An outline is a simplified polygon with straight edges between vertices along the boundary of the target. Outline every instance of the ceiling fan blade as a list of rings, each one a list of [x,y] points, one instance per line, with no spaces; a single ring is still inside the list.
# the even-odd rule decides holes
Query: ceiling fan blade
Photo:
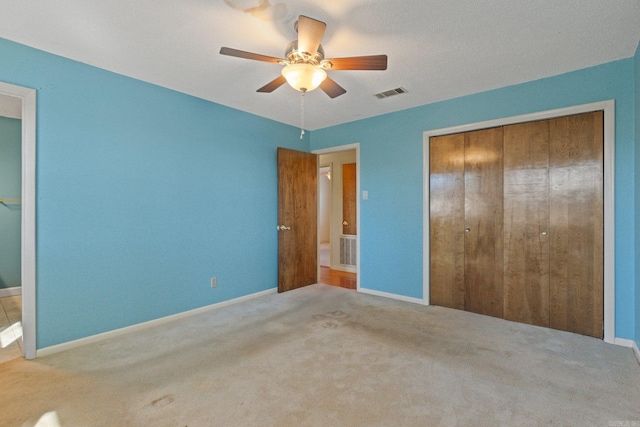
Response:
[[[343,94],[347,91],[339,85],[333,80],[331,78],[327,77],[319,86],[330,98],[334,98]]]
[[[278,63],[281,59],[279,58],[258,54],[244,51],[226,47],[222,47],[220,50],[220,54],[225,55],[241,58],[254,60],[273,63]]]
[[[258,89],[257,92],[270,93],[272,92],[279,87],[286,83],[286,79],[282,76],[280,76],[268,83],[264,86]]]
[[[387,55],[373,55],[371,56],[350,57],[340,58],[335,58],[327,59],[322,62],[330,62],[331,66],[329,70],[387,70]]]
[[[298,37],[298,52],[306,52],[312,56],[315,55],[321,42],[323,36],[326,28],[326,23],[308,17],[300,14],[297,25]]]

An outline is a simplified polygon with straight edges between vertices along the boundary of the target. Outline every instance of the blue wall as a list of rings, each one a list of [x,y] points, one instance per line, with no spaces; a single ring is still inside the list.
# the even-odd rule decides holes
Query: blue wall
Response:
[[[635,134],[636,148],[640,143],[640,42],[634,55],[635,65]],[[636,286],[635,290],[636,294],[635,311],[636,316],[635,327],[635,341],[640,348],[640,274],[636,274]],[[636,149],[636,175],[635,179],[636,183],[636,211],[640,213],[640,172],[640,150]],[[636,216],[636,266],[640,266],[640,217]]]
[[[635,193],[634,104],[634,60],[627,59],[536,81],[427,105],[316,131],[311,134],[311,149],[317,149],[357,142],[361,143],[361,189],[369,192],[369,199],[361,202],[361,287],[411,297],[422,298],[423,282],[423,131],[430,130],[611,99],[615,99],[616,115],[615,189],[616,193],[615,219],[616,225],[616,336],[628,339],[635,338],[636,307],[635,290],[636,275],[635,266],[636,255],[634,198],[627,196]]]
[[[8,202],[0,205],[0,289],[17,287],[21,286],[21,204]],[[21,120],[5,117],[0,117],[0,198],[6,199],[17,200],[21,199]]]
[[[633,89],[638,83],[638,54],[632,58],[545,79],[419,107],[308,133],[312,142],[300,141],[298,129],[0,39],[0,81],[37,88],[37,275],[38,349],[275,287],[277,279],[276,146],[307,150],[361,142],[361,187],[369,192],[369,200],[361,202],[361,283],[364,288],[422,298],[422,131],[610,99],[616,100],[616,336],[629,339],[640,336],[640,298],[636,292],[636,227],[634,198],[636,161],[634,139],[639,131],[633,105],[639,101]],[[211,290],[208,279],[217,275],[219,286]]]
[[[37,89],[37,348],[41,348],[276,287],[277,283],[277,191],[276,146],[308,150],[308,141],[300,141],[298,129],[0,39],[0,81]],[[210,277],[218,276],[218,288],[210,289]]]

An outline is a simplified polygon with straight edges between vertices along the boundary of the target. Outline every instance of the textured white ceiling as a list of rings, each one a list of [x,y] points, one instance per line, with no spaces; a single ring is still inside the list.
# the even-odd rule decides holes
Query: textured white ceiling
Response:
[[[279,75],[282,66],[219,55],[220,47],[224,46],[282,58],[287,43],[297,37],[293,25],[297,16],[303,14],[328,23],[323,43],[327,57],[388,54],[389,68],[385,71],[330,71],[330,76],[348,91],[332,100],[319,90],[308,93],[305,100],[305,128],[312,130],[433,102],[549,76],[633,56],[640,39],[640,1],[636,0],[324,0],[57,0],[0,0],[0,37],[292,125],[300,125],[300,95],[286,85],[269,94],[255,93],[257,89]],[[373,94],[401,86],[408,90],[407,94],[379,100]]]

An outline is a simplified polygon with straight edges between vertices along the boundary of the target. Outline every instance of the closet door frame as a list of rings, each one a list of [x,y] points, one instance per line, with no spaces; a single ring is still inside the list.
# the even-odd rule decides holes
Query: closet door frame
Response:
[[[604,341],[616,345],[615,332],[615,212],[614,188],[615,166],[614,160],[615,144],[615,100],[609,100],[593,103],[521,115],[445,128],[423,131],[423,249],[423,304],[430,305],[430,234],[429,157],[429,142],[431,137],[471,131],[494,127],[548,119],[602,110],[604,114],[604,264]]]

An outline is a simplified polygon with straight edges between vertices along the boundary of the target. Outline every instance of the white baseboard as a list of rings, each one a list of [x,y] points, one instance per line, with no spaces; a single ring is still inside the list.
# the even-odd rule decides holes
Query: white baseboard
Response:
[[[424,305],[424,301],[422,299],[416,298],[395,294],[379,291],[363,288],[362,287],[358,289],[358,292],[393,299],[413,303]]]
[[[21,295],[22,293],[22,287],[12,287],[10,288],[6,288],[0,289],[0,297],[8,297],[12,296]]]
[[[635,356],[638,361],[639,364],[640,362],[640,350],[636,342],[632,340],[620,338],[615,338],[613,344],[625,347],[631,348],[633,351]]]
[[[615,345],[631,348],[632,348],[635,343],[633,340],[626,339],[615,337],[613,343]]]
[[[42,357],[108,339],[138,331],[196,315],[228,306],[273,293],[277,293],[277,288],[274,288],[251,294],[191,310],[133,325],[102,333],[79,339],[47,347],[36,351],[36,357]]]

